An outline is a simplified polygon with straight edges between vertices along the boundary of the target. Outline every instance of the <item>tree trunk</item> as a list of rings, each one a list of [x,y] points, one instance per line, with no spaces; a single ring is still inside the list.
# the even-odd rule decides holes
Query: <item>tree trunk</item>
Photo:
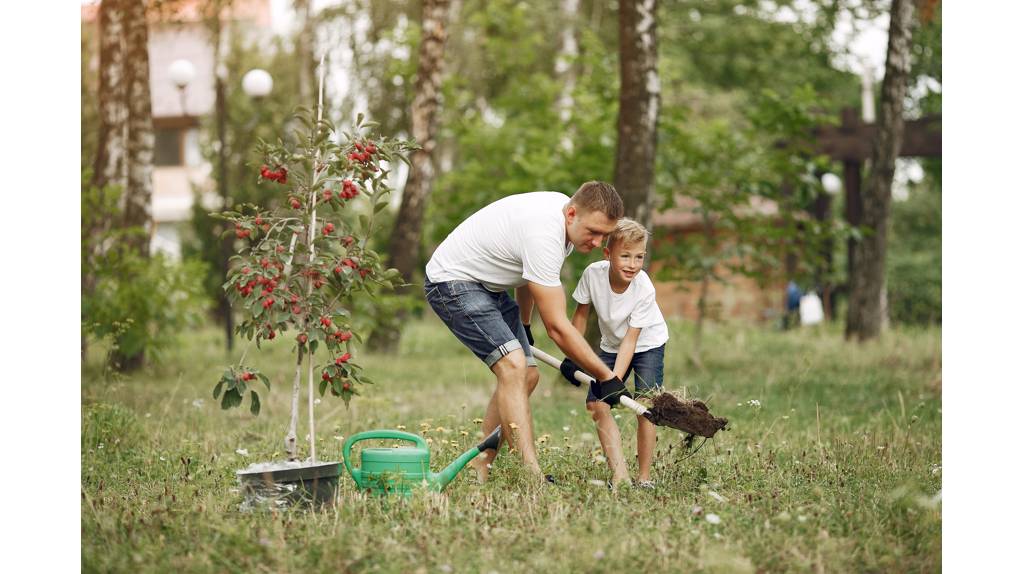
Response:
[[[129,132],[128,139],[127,183],[125,194],[124,227],[142,227],[147,232],[137,236],[131,244],[140,256],[148,258],[152,219],[151,210],[153,189],[152,176],[153,172],[154,136],[152,117],[149,68],[148,33],[145,2],[139,0],[128,3],[126,18],[126,67],[129,79],[127,99]]]
[[[618,121],[618,145],[616,157],[614,184],[623,199],[626,214],[650,229],[652,218],[657,121],[659,112],[660,86],[657,65],[656,26],[656,0],[621,0],[619,4],[619,49],[621,82]]]
[[[121,219],[117,224],[124,228],[137,227],[144,233],[126,235],[123,246],[144,258],[148,258],[151,224],[152,170],[154,140],[149,82],[148,37],[145,2],[141,0],[104,0],[100,5],[99,15],[100,29],[99,136],[91,184],[99,187],[116,184],[121,190]],[[128,356],[116,350],[110,356],[111,363],[121,370],[135,370],[143,365],[144,351]],[[82,289],[92,289],[87,280]]]
[[[555,73],[562,79],[562,86],[557,105],[560,121],[563,128],[563,134],[560,141],[562,149],[570,153],[573,148],[573,125],[571,121],[574,99],[573,94],[576,86],[577,76],[577,68],[578,46],[576,38],[576,22],[579,5],[579,0],[560,0],[560,13],[562,29],[561,36],[561,47],[555,63]]]
[[[220,195],[220,204],[224,210],[231,209],[230,187],[227,180],[227,96],[221,64],[224,56],[224,30],[220,18],[222,7],[219,3],[215,3],[209,16],[210,40],[213,45],[213,58],[214,114],[217,130],[217,191]],[[224,322],[224,346],[229,354],[234,347],[234,316],[231,310],[231,301],[227,296],[227,292],[221,291],[218,303],[221,318]],[[225,278],[230,270],[231,255],[234,251],[234,239],[229,233],[220,239],[220,276]]]
[[[435,137],[441,80],[444,66],[444,53],[446,41],[449,0],[424,0],[422,11],[422,34],[414,99],[411,107],[412,135],[422,148],[412,153],[409,177],[403,191],[401,205],[389,243],[387,265],[398,270],[406,282],[412,282],[419,264],[423,217],[435,175],[432,153],[436,145]],[[404,310],[399,310],[392,321],[388,321],[375,330],[369,342],[369,347],[382,352],[396,352],[401,335],[400,328],[407,314]],[[400,288],[396,291],[401,295],[409,294],[409,288]]]
[[[909,0],[894,0],[892,4],[885,74],[882,87],[878,136],[873,149],[870,167],[863,195],[863,224],[872,231],[854,246],[853,270],[847,322],[847,338],[855,337],[860,341],[877,338],[883,325],[883,291],[885,284],[885,265],[888,231],[891,208],[891,190],[896,160],[903,138],[903,103],[906,92],[910,66],[910,53],[913,13],[913,3]]]

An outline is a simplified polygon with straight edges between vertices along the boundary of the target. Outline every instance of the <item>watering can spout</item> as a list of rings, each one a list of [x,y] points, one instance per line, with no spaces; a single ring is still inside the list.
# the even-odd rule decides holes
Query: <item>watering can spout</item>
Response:
[[[489,449],[497,450],[500,444],[501,434],[501,428],[499,425],[495,430],[478,445],[465,452],[440,472],[431,475],[430,483],[434,490],[438,491],[442,489],[473,459],[480,453]]]

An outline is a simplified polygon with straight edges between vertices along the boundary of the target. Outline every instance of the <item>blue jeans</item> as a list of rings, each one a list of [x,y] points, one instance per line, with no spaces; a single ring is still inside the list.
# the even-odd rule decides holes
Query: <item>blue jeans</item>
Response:
[[[506,355],[517,349],[523,349],[528,366],[536,366],[520,316],[519,306],[507,292],[491,292],[479,283],[471,281],[452,281],[433,283],[427,280],[424,285],[424,292],[427,300],[433,310],[459,340],[489,367]]]
[[[630,373],[632,373],[635,390],[634,394],[639,397],[650,397],[659,392],[663,385],[664,369],[664,360],[665,344],[658,347],[642,352],[634,354],[630,364],[627,368],[623,382],[628,380]],[[599,350],[598,356],[609,369],[614,369],[617,354]],[[590,402],[599,401],[592,384],[585,401]]]

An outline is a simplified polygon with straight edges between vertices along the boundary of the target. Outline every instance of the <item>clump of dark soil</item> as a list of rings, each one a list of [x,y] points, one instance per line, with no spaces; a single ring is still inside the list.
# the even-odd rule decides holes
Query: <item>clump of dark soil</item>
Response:
[[[712,416],[706,404],[698,400],[681,400],[669,393],[661,393],[653,399],[653,405],[645,416],[656,425],[667,426],[690,434],[710,438],[718,431],[725,429],[728,423],[728,419]]]

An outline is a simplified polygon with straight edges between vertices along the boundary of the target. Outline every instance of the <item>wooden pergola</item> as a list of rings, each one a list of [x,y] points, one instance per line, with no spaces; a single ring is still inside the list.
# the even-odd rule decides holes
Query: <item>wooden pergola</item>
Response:
[[[837,126],[824,126],[814,129],[815,149],[819,154],[827,155],[834,160],[842,162],[845,206],[844,218],[850,226],[861,226],[863,219],[863,202],[861,191],[863,163],[871,157],[878,130],[877,125],[862,122],[855,108],[844,108],[841,112],[841,123]],[[905,121],[903,141],[899,153],[899,157],[941,157],[942,140],[941,135],[941,115],[934,115]],[[830,217],[832,197],[822,192],[818,197],[813,208],[813,215],[822,222]],[[826,310],[831,319],[832,301],[832,287],[825,282],[823,301]],[[854,267],[853,244],[855,240],[850,238],[847,247],[847,266],[848,276],[852,275]],[[831,269],[831,245],[825,254],[827,274]]]

